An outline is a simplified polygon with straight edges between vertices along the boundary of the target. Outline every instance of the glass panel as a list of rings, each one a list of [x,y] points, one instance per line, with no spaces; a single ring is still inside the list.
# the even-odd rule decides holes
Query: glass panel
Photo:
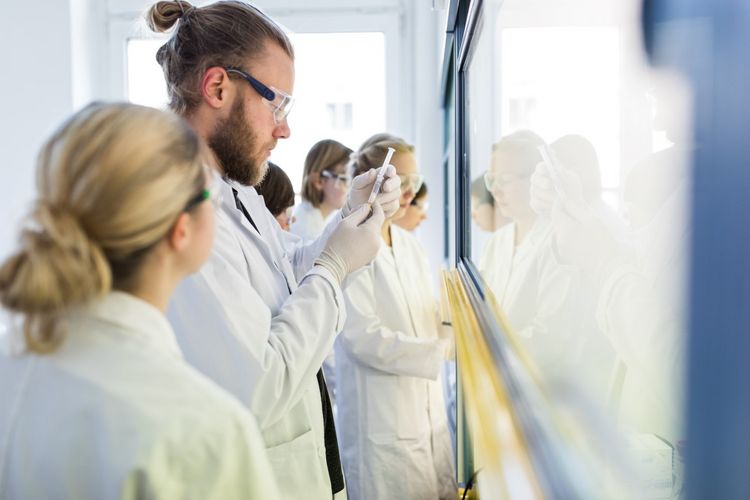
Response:
[[[526,369],[536,375],[553,408],[553,418],[570,418],[592,430],[580,438],[602,458],[598,466],[614,468],[638,493],[638,498],[673,498],[680,494],[682,479],[682,447],[681,396],[682,390],[686,245],[690,230],[687,215],[689,133],[691,114],[687,85],[674,75],[647,67],[639,38],[639,0],[506,0],[485,2],[466,68],[466,129],[472,198],[470,253],[498,306],[498,314]],[[595,482],[595,488],[609,488],[606,473]]]

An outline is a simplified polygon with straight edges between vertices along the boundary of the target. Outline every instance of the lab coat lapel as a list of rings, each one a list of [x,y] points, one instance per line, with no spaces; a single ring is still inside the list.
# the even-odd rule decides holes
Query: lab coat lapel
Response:
[[[504,302],[505,298],[508,294],[508,289],[515,252],[514,240],[515,240],[516,225],[514,223],[500,230],[504,231],[503,236],[496,249],[496,255],[492,257],[492,261],[496,267],[494,286],[491,286],[496,296],[497,303],[505,306]]]
[[[229,187],[229,202],[225,196],[224,207],[237,223],[241,225],[245,233],[252,241],[265,260],[280,274],[280,278],[285,280],[291,294],[297,288],[297,284],[287,255],[277,236],[275,229],[267,224],[268,220],[266,216],[267,209],[263,203],[262,198],[255,192],[254,188],[236,185]],[[236,207],[232,187],[237,190],[239,199],[253,219],[257,229],[250,222],[241,210]],[[242,248],[246,262],[249,267],[254,260],[253,255],[248,255],[249,248],[243,243]]]
[[[503,300],[503,305],[507,311],[512,309],[516,306],[521,293],[522,288],[527,287],[533,283],[538,285],[539,276],[532,274],[539,261],[538,256],[546,242],[550,233],[549,225],[539,219],[522,244],[514,249],[515,254],[509,266],[510,272]]]
[[[406,304],[412,326],[414,333],[417,337],[422,337],[419,325],[421,324],[419,316],[419,308],[415,301],[414,286],[420,286],[413,278],[411,266],[415,265],[415,259],[411,258],[408,246],[409,242],[406,240],[405,236],[397,226],[391,224],[391,240],[396,271],[399,282],[406,298]]]

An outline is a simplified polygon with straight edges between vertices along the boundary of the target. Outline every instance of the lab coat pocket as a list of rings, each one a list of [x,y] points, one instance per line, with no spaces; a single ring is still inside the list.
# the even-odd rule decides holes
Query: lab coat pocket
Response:
[[[311,494],[320,487],[327,484],[328,479],[322,476],[319,464],[321,457],[325,457],[325,447],[316,447],[314,431],[310,430],[292,440],[273,447],[267,448],[268,456],[275,474],[283,498],[292,498],[299,490],[284,491],[288,488],[293,488],[297,485],[302,484],[314,485],[318,487],[311,488]]]
[[[361,398],[361,404],[366,408],[367,428],[367,436],[378,442],[391,442],[396,435],[398,424],[398,414],[400,407],[398,399],[398,377],[372,370],[364,380],[366,389]]]
[[[413,386],[414,377],[408,377],[380,374],[374,374],[367,377],[367,388],[365,402],[367,406],[368,431],[368,437],[377,443],[388,443],[396,439],[410,439],[420,435],[419,416],[417,409],[423,400]]]
[[[423,439],[398,439],[389,443],[375,443],[371,441],[365,461],[365,468],[368,472],[368,476],[364,481],[362,498],[380,499],[399,498],[413,500],[433,500],[438,498],[437,481],[434,470],[431,464],[430,443],[428,437]]]

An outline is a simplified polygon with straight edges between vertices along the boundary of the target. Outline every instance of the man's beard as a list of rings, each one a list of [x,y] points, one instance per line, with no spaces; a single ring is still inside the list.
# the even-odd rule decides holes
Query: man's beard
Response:
[[[258,139],[245,120],[245,109],[243,100],[238,99],[233,106],[227,119],[223,119],[218,122],[215,131],[208,140],[208,144],[213,151],[220,163],[224,173],[228,178],[246,186],[256,186],[263,178],[267,170],[267,160],[252,157],[257,148]]]

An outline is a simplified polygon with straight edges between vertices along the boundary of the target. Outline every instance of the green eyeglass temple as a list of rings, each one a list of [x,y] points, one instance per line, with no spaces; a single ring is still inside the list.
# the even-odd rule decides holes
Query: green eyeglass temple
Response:
[[[184,211],[188,211],[195,207],[204,201],[210,199],[211,195],[210,191],[207,189],[203,189],[202,191],[188,202]]]

